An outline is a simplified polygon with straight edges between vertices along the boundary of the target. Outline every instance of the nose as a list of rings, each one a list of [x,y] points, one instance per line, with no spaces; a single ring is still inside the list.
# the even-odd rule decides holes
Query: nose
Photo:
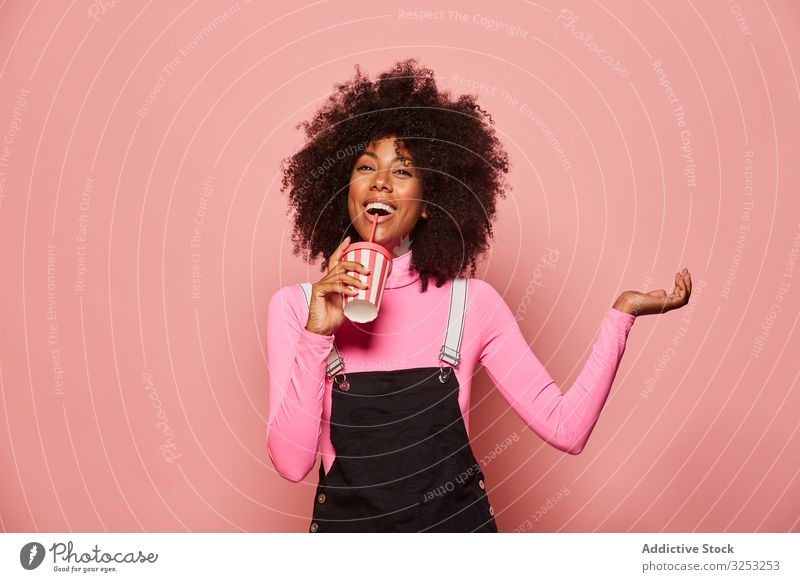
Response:
[[[373,173],[373,180],[371,185],[371,189],[378,189],[382,190],[391,191],[392,187],[391,180],[391,175],[388,169],[386,170],[379,170]]]

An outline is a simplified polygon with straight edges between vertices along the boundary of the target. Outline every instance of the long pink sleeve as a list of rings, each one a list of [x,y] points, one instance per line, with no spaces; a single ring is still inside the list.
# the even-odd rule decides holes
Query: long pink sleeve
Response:
[[[270,298],[267,327],[267,357],[269,373],[269,403],[267,446],[272,463],[280,475],[294,483],[303,480],[314,466],[319,453],[327,472],[337,456],[330,438],[331,381],[325,375],[328,355],[335,340],[349,373],[436,366],[448,319],[450,284],[437,288],[430,284],[426,293],[419,292],[417,275],[410,270],[411,252],[394,259],[394,266],[386,284],[379,317],[369,324],[353,324],[346,320],[331,337],[305,331],[308,312],[305,296],[298,284],[282,287]],[[460,364],[455,371],[459,386],[459,404],[468,433],[472,374],[480,362],[504,398],[527,424],[548,443],[573,455],[582,452],[609,393],[635,316],[608,308],[591,353],[574,385],[564,395],[530,348],[504,298],[487,281],[470,278]]]
[[[498,389],[516,412],[540,437],[553,446],[568,453],[577,455],[583,450],[608,396],[626,345],[627,336],[636,317],[610,307],[605,313],[599,333],[588,358],[573,385],[564,393],[533,352],[522,334],[516,319],[501,296],[489,285],[482,285],[493,299],[480,302],[483,317],[485,336],[479,360]]]
[[[267,437],[267,446],[270,458],[277,471],[285,478],[298,483],[307,475],[315,463],[321,430],[325,374],[328,356],[335,338],[306,331],[307,307],[296,304],[297,293],[289,293],[289,287],[283,287],[270,298],[268,313],[267,338],[267,357],[269,372],[269,407]]]

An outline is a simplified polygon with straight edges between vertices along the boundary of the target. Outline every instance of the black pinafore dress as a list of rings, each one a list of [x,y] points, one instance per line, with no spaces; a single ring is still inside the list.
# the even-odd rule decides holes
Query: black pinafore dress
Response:
[[[331,442],[337,454],[327,475],[321,460],[310,532],[497,532],[494,511],[489,502],[483,473],[472,452],[458,401],[459,383],[449,364],[457,367],[466,305],[467,279],[454,279],[451,288],[450,307],[444,344],[439,353],[440,366],[384,371],[367,371],[344,374],[344,362],[334,343],[328,362],[327,375],[333,377],[330,428]],[[308,284],[303,284],[308,299]]]

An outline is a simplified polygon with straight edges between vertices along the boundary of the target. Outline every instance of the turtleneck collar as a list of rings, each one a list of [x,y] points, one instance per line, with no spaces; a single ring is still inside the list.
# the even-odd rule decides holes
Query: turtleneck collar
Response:
[[[408,250],[405,254],[393,258],[392,270],[387,279],[384,288],[393,289],[404,287],[413,283],[419,279],[419,274],[411,270],[411,259],[412,251]]]

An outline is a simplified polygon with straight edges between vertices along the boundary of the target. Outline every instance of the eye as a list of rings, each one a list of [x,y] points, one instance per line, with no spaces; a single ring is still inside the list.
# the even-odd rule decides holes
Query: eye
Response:
[[[412,176],[412,174],[408,172],[409,171],[402,169],[400,169],[396,171],[399,172],[401,172],[408,176]]]
[[[361,165],[356,168],[357,171],[359,171],[363,169],[373,169],[368,165]]]

